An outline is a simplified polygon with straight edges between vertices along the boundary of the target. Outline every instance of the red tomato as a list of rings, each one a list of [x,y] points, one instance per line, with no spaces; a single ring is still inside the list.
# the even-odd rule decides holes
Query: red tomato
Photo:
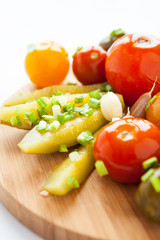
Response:
[[[142,94],[148,91],[150,91],[156,78],[157,78],[156,88],[155,86],[154,94],[160,91],[160,41],[154,38],[136,34],[131,34],[123,37],[117,40],[111,47],[108,51],[106,61],[105,68],[107,80],[117,93],[119,93],[123,95],[125,101],[129,104],[133,104],[138,98]]]
[[[100,47],[86,47],[88,48],[84,48],[76,53],[73,59],[72,68],[75,75],[80,82],[85,85],[89,84],[105,82],[106,81],[105,70],[106,51],[105,51]]]
[[[160,159],[160,129],[148,121],[143,119],[139,118],[128,117],[111,123],[104,127],[98,135],[95,142],[94,148],[94,152],[95,160],[102,160],[104,163],[109,173],[110,177],[117,181],[124,183],[135,183],[140,181],[140,178],[143,173],[142,168],[142,162],[146,160],[151,157],[156,156]]]

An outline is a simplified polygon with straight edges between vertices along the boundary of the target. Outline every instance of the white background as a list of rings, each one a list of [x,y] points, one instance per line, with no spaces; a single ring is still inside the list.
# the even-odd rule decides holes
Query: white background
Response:
[[[0,105],[9,96],[18,89],[30,81],[25,73],[24,64],[24,60],[26,52],[26,46],[31,43],[40,42],[47,40],[53,40],[62,44],[71,57],[77,46],[86,46],[98,44],[100,40],[108,34],[114,29],[119,28],[123,28],[126,32],[130,33],[134,32],[143,33],[160,36],[160,7],[159,0],[103,0],[83,0],[79,1],[73,0],[17,0],[0,0]],[[25,228],[15,219],[7,211],[0,203],[0,240],[38,240],[40,238]]]

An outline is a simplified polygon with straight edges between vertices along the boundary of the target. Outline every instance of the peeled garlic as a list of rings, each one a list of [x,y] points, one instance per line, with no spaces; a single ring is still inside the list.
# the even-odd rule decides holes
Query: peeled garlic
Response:
[[[108,92],[107,94],[103,95],[103,97],[101,99],[101,110],[103,115],[106,120],[111,121],[112,121],[113,118],[121,118],[123,114],[122,105],[119,99],[116,94],[115,94],[112,92]]]

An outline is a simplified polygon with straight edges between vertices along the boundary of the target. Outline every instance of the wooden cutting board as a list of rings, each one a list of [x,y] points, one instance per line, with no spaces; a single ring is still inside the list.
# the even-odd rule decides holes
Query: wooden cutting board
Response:
[[[94,171],[80,189],[74,191],[63,197],[51,196],[47,198],[42,197],[39,193],[50,171],[61,161],[68,155],[66,154],[58,153],[47,155],[28,155],[21,152],[17,145],[25,135],[27,131],[0,125],[0,199],[6,208],[21,222],[33,231],[45,239],[52,240],[87,240],[91,239],[124,240],[151,240],[160,238],[160,229],[159,225],[145,218],[138,208],[134,200],[134,196],[137,186],[135,185],[125,185],[119,184],[113,181],[108,177],[99,177],[96,171]],[[23,90],[23,92],[34,89],[33,85],[28,85]]]

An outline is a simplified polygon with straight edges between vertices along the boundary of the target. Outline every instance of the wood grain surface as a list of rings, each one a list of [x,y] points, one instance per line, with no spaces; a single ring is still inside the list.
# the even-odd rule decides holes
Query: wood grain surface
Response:
[[[138,208],[134,200],[134,196],[137,186],[135,185],[125,185],[119,184],[113,181],[108,177],[99,177],[96,171],[93,171],[87,181],[82,185],[80,189],[74,191],[63,197],[50,196],[47,198],[42,197],[39,192],[49,173],[55,166],[67,156],[68,154],[58,153],[47,155],[28,155],[21,152],[17,145],[24,136],[27,131],[0,125],[0,199],[6,208],[21,222],[33,231],[45,239],[52,240],[87,240],[91,239],[126,240],[155,240],[160,239],[160,229],[159,225],[145,218]],[[29,85],[23,89],[23,92],[34,89],[34,85]]]

